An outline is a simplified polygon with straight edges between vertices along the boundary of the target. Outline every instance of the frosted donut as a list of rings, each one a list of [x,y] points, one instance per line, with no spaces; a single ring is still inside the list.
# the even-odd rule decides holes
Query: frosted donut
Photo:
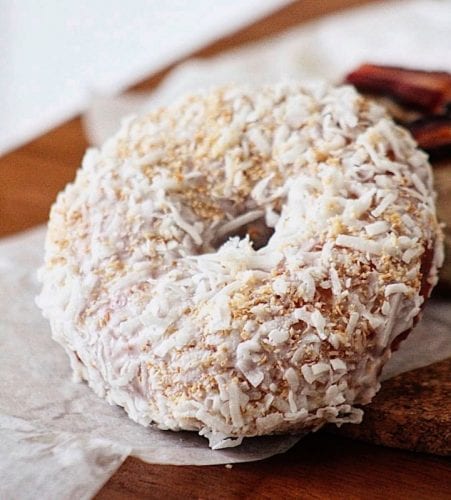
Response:
[[[359,95],[352,87],[287,83],[258,88],[228,87],[185,98],[173,105],[126,121],[117,135],[99,149],[88,150],[75,180],[58,197],[51,211],[46,246],[45,264],[39,273],[43,286],[38,303],[51,324],[53,337],[67,350],[75,373],[100,396],[124,408],[136,423],[174,430],[194,430],[209,438],[212,448],[238,445],[243,437],[288,432],[303,433],[329,423],[359,422],[363,411],[355,406],[368,403],[379,388],[378,377],[396,342],[411,329],[436,279],[442,259],[442,236],[436,218],[430,165],[407,131],[395,125],[383,108]],[[251,231],[264,240],[254,249]]]

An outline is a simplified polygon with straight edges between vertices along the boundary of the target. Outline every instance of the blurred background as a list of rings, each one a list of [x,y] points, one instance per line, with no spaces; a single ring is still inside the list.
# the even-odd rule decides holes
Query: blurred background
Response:
[[[221,1],[201,0],[75,0],[0,0],[0,154],[43,132],[84,108],[91,93],[111,94],[120,91],[135,82],[222,36],[246,25],[288,2],[284,0],[233,0]]]
[[[126,0],[0,0],[0,237],[46,222],[49,209],[58,192],[73,178],[88,145],[99,145],[116,130],[122,117],[128,113],[141,112],[171,101],[183,93],[224,83],[258,83],[290,78],[302,80],[323,78],[339,83],[363,62],[451,72],[451,0],[400,0],[387,2],[379,0],[216,0]],[[451,192],[451,183],[439,182],[447,188],[440,197],[445,200]]]

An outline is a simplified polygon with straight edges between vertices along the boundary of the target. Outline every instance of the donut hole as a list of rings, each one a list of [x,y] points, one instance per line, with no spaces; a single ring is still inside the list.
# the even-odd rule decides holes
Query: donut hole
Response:
[[[264,217],[261,217],[251,222],[249,222],[229,230],[225,226],[225,230],[219,230],[217,235],[213,240],[212,245],[216,250],[222,246],[227,241],[231,238],[236,237],[242,239],[246,237],[252,242],[254,250],[257,250],[266,246],[269,240],[274,233],[274,228],[268,226],[265,221]]]

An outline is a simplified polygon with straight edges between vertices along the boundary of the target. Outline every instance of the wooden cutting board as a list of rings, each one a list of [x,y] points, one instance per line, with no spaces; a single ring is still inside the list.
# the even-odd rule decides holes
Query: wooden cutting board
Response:
[[[383,383],[382,388],[371,404],[365,407],[364,419],[361,425],[346,424],[339,429],[332,431],[341,435],[377,444],[420,452],[424,452],[442,455],[451,455],[451,358],[430,366],[405,373],[397,376]]]

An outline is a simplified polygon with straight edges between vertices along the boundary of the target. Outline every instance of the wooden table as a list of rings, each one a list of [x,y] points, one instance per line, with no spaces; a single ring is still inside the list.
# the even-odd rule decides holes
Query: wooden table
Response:
[[[451,499],[451,466],[445,458],[378,447],[321,432],[307,437],[287,453],[261,462],[235,465],[231,469],[224,466],[198,467],[182,467],[149,465],[132,458],[128,459],[98,494],[98,499],[175,498],[374,498]],[[0,159],[0,235],[10,234],[44,222],[47,218],[50,205],[59,190],[73,178],[87,144],[82,132],[80,117],[76,117],[26,145]],[[364,3],[356,0],[303,0],[294,3],[237,33],[216,42],[195,54],[199,57],[207,57],[229,48],[262,38],[327,13]],[[170,69],[166,69],[135,86],[135,90],[148,90],[155,87]]]

